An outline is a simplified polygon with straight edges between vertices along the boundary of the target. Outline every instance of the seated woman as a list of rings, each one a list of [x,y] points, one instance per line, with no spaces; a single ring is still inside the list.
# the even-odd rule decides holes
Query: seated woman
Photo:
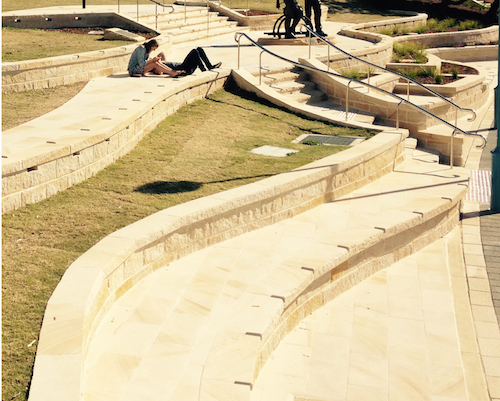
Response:
[[[148,72],[155,70],[156,71],[160,71],[174,77],[183,73],[185,71],[174,70],[166,66],[162,61],[166,59],[163,53],[161,53],[156,57],[149,59],[149,54],[158,48],[158,44],[156,40],[153,39],[136,48],[132,54],[128,66],[128,71],[130,76],[144,76]]]

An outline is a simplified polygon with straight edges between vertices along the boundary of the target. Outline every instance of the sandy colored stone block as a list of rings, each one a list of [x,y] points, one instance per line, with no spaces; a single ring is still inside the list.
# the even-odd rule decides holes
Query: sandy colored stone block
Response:
[[[49,301],[44,316],[37,354],[42,355],[79,355],[82,350],[82,329],[84,305],[60,304],[51,304]]]
[[[42,401],[47,400],[47,395],[50,394],[50,399],[54,401],[76,401],[80,400],[81,391],[82,359],[80,355],[68,356],[37,355],[35,362],[33,379],[30,388],[30,400],[37,401]]]

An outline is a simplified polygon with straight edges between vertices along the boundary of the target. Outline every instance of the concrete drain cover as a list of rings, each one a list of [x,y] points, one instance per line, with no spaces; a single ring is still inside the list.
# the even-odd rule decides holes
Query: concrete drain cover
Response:
[[[364,138],[356,137],[341,136],[319,135],[310,135],[306,134],[299,137],[296,141],[302,143],[306,141],[315,141],[322,144],[327,145],[352,146],[364,141]]]
[[[298,153],[298,151],[296,150],[288,149],[277,147],[265,145],[251,150],[252,153],[268,156],[281,157],[285,157],[292,153]]]

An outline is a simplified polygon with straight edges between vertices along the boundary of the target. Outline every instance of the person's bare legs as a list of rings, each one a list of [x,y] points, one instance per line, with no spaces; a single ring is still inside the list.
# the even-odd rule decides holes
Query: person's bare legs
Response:
[[[147,62],[144,68],[144,73],[149,72],[153,70],[161,72],[169,75],[173,77],[175,77],[185,72],[182,70],[174,70],[170,68],[166,65],[164,64],[155,57]]]

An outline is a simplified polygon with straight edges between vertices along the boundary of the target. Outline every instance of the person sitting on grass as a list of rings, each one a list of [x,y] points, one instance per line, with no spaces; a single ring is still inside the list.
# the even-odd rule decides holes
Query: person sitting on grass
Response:
[[[198,67],[202,70],[217,68],[221,66],[220,62],[215,65],[211,64],[202,48],[193,49],[188,55],[182,63],[167,62],[164,54],[160,52],[156,57],[149,59],[150,53],[158,48],[158,44],[156,40],[152,39],[135,49],[129,61],[128,70],[130,76],[137,77],[143,76],[148,72],[152,72],[159,75],[163,74],[167,74],[173,77],[189,75],[193,73]]]

